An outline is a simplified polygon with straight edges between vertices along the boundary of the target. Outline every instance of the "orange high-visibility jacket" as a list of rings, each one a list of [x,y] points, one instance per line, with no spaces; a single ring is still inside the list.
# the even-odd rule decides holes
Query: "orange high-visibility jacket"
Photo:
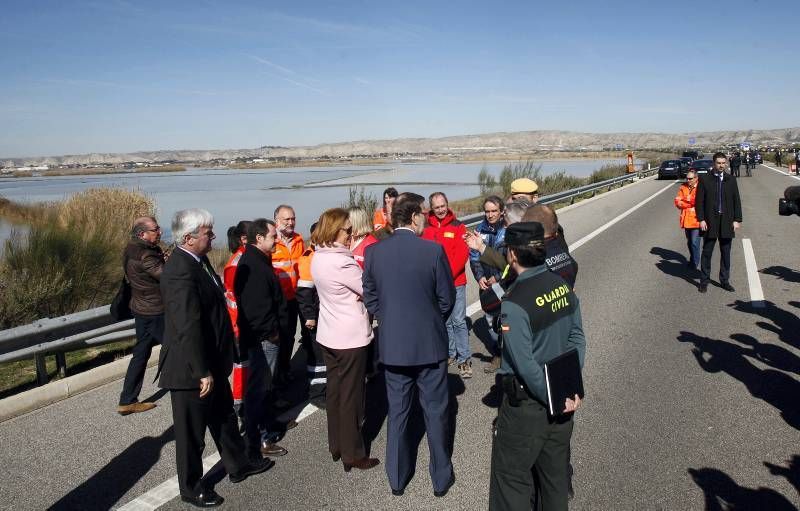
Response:
[[[238,341],[239,334],[238,327],[238,309],[233,290],[233,285],[239,261],[246,247],[242,246],[234,252],[226,264],[223,271],[223,281],[225,289],[225,294],[226,305],[232,324],[235,337]]]
[[[677,195],[674,200],[676,207],[680,209],[680,227],[686,229],[692,229],[700,227],[696,214],[695,207],[695,201],[697,186],[691,188],[685,183],[680,186]]]
[[[374,230],[378,230],[384,227],[388,222],[389,224],[389,219],[386,214],[383,208],[379,208],[374,212],[373,219],[373,226]]]
[[[296,297],[301,315],[305,319],[317,320],[319,313],[319,300],[312,277],[311,269],[311,265],[314,254],[314,247],[309,247],[303,253],[298,263],[298,273],[299,277],[296,292]]]
[[[298,278],[298,263],[304,251],[304,242],[302,236],[295,232],[287,244],[280,239],[276,239],[275,246],[275,250],[272,255],[272,261],[273,269],[279,281],[286,300],[295,300]]]

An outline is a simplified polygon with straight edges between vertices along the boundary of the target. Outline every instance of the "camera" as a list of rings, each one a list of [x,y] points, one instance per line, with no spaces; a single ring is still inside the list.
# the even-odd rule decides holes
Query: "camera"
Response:
[[[785,189],[784,194],[784,198],[779,199],[778,211],[780,216],[800,215],[800,186],[793,186]]]

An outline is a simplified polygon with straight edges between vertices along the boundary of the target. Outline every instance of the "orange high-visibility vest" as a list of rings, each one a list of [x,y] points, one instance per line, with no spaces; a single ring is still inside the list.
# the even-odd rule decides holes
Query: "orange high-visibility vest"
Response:
[[[275,246],[275,250],[272,255],[272,263],[274,271],[279,280],[284,295],[287,300],[294,300],[296,292],[298,277],[298,262],[304,251],[304,242],[302,236],[294,232],[287,246],[282,240],[276,239]]]

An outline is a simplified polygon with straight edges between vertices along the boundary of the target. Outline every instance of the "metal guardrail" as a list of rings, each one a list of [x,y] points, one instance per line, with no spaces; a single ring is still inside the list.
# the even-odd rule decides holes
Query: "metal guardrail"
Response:
[[[34,358],[37,372],[37,381],[39,385],[46,384],[49,378],[45,363],[45,357],[54,353],[58,371],[63,378],[67,372],[65,352],[135,338],[134,320],[117,322],[110,316],[109,305],[99,307],[55,318],[43,318],[31,324],[0,331],[0,363]],[[567,201],[574,202],[577,197],[588,194],[596,194],[599,190],[606,189],[610,190],[615,186],[649,175],[657,170],[648,165],[648,169],[635,173],[628,174],[541,197],[539,203],[549,204]],[[483,212],[459,218],[468,227],[479,223],[483,218]]]

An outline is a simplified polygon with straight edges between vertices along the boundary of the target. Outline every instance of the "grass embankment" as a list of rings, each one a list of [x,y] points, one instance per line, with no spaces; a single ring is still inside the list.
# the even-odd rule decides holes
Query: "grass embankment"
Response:
[[[154,214],[153,200],[139,193],[118,189],[90,189],[74,195],[62,202],[27,205],[0,199],[0,215],[14,222],[22,222],[28,225],[27,235],[12,233],[11,239],[7,241],[0,265],[0,330],[27,324],[39,318],[59,316],[109,303],[117,289],[122,275],[121,254],[129,238],[130,227],[137,216]],[[24,384],[34,364],[28,361],[0,365],[0,392]],[[99,353],[111,353],[111,357],[119,356],[120,346],[110,345],[74,352],[68,357],[80,365],[91,365]]]

